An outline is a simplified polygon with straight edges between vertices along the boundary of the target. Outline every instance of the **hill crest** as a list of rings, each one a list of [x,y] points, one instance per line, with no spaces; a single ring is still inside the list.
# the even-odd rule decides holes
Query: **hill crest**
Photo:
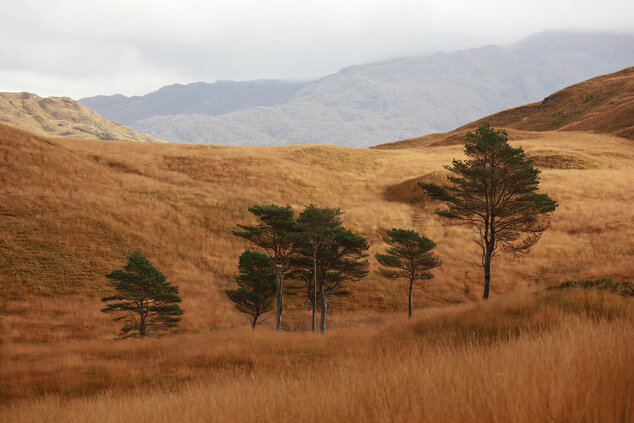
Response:
[[[42,136],[89,139],[150,142],[160,141],[149,135],[136,132],[119,122],[107,120],[91,109],[68,97],[49,97],[43,98],[35,94],[26,92],[15,93],[3,92],[0,96],[0,123],[10,125]]]

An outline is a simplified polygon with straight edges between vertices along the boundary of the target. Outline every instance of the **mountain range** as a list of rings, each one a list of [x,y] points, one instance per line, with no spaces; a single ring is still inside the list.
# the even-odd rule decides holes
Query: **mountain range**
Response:
[[[164,140],[176,142],[245,145],[276,145],[318,143],[363,147],[452,129],[502,109],[540,100],[551,93],[567,86],[601,74],[613,72],[634,64],[634,34],[544,32],[509,46],[487,46],[450,53],[444,53],[348,67],[335,74],[310,82],[270,80],[240,82],[222,81],[211,84],[201,82],[187,85],[172,85],[141,97],[127,97],[120,95],[84,98],[79,101],[107,118],[122,121],[137,131],[147,133]]]

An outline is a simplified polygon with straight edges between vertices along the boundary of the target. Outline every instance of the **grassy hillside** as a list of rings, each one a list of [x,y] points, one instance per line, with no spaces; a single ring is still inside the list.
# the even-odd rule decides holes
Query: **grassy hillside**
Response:
[[[253,222],[246,208],[251,204],[288,203],[298,212],[308,203],[344,208],[344,224],[370,239],[372,255],[383,248],[381,238],[387,228],[400,227],[418,229],[437,242],[437,252],[444,262],[423,290],[415,290],[415,307],[472,300],[481,297],[481,272],[477,247],[469,229],[445,226],[432,212],[438,206],[421,198],[415,187],[417,180],[442,178],[443,165],[462,155],[462,147],[457,145],[383,151],[309,145],[271,148],[198,146],[47,139],[3,125],[0,129],[0,240],[0,274],[4,338],[14,342],[51,341],[67,339],[112,338],[117,327],[99,313],[101,297],[107,292],[105,274],[125,264],[127,254],[138,248],[181,288],[185,313],[181,327],[184,332],[245,325],[244,318],[234,311],[222,290],[231,285],[239,254],[247,245],[229,233],[236,223]],[[528,256],[517,259],[502,255],[494,260],[492,295],[567,279],[601,276],[630,279],[633,274],[634,237],[631,182],[634,157],[634,144],[612,136],[567,132],[526,133],[524,140],[513,142],[524,147],[543,166],[542,189],[560,203],[551,228]],[[405,284],[386,281],[373,274],[351,286],[352,296],[332,304],[332,328],[354,326],[381,311],[405,310]],[[306,328],[305,300],[293,297],[283,324],[289,329]],[[377,266],[371,258],[371,271]]]
[[[516,140],[525,137],[522,131],[550,131],[554,130],[571,131],[580,131],[609,134],[634,140],[634,67],[629,67],[618,72],[593,78],[566,88],[546,97],[543,101],[509,109],[483,118],[450,132],[430,135],[382,145],[375,147],[382,149],[407,148],[421,144],[436,145],[462,143],[466,132],[474,129],[487,122],[493,126],[514,129],[511,134]]]
[[[0,122],[44,136],[90,139],[154,142],[159,141],[149,135],[139,133],[116,121],[107,120],[92,110],[76,101],[66,97],[52,97],[42,98],[34,94],[24,92],[20,93],[12,93],[2,92],[0,96]]]

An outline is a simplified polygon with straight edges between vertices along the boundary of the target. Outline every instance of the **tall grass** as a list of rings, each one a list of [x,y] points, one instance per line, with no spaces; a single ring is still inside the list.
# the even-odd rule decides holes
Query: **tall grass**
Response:
[[[28,395],[28,401],[12,400],[0,413],[0,421],[14,422],[49,421],[79,422],[222,421],[489,421],[493,422],[578,421],[625,422],[634,419],[632,400],[634,393],[634,325],[632,300],[609,293],[552,292],[541,294],[518,294],[483,303],[434,308],[417,314],[413,322],[393,321],[372,329],[340,330],[323,337],[308,334],[232,331],[119,343],[65,343],[59,352],[46,347],[11,352],[4,356],[5,369],[22,360],[34,373],[46,358],[50,369],[56,371],[61,384],[71,387],[79,383],[73,391],[48,396]],[[111,377],[108,388],[86,389],[92,381]],[[135,388],[121,384],[137,377],[141,382]],[[25,376],[17,373],[9,378],[15,382]]]

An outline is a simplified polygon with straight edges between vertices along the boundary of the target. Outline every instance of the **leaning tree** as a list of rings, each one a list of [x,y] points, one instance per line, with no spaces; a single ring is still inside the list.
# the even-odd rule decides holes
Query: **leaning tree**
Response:
[[[478,234],[476,241],[481,248],[482,254],[481,258],[484,271],[484,300],[489,297],[492,259],[499,246],[504,252],[525,253],[540,239],[542,233],[550,226],[550,216],[558,204],[546,194],[538,193],[540,171],[533,166],[533,162],[526,158],[523,148],[513,148],[508,143],[508,134],[503,130],[497,130],[486,124],[477,129],[475,133],[469,132],[466,136],[465,153],[468,159],[464,161],[454,159],[451,166],[444,167],[452,173],[448,178],[448,184],[444,186],[432,184],[419,183],[420,187],[434,199],[441,200],[447,205],[446,209],[435,211],[439,215],[447,218],[454,223],[467,225]]]
[[[274,300],[276,288],[275,276],[271,259],[265,254],[258,252],[246,250],[241,255],[239,259],[238,269],[240,274],[235,278],[238,288],[234,290],[228,290],[225,291],[230,300],[234,302],[237,310],[250,316],[251,327],[254,331],[259,320],[273,309]]]
[[[393,279],[405,278],[409,280],[408,309],[408,318],[412,317],[412,295],[414,282],[420,280],[433,279],[433,274],[429,270],[440,265],[440,260],[431,253],[436,244],[426,237],[420,235],[415,231],[403,229],[392,229],[387,231],[387,236],[383,238],[384,242],[389,245],[384,254],[376,254],[375,256],[379,264],[384,267],[379,269],[378,273],[386,278]]]
[[[257,225],[237,225],[240,230],[234,230],[233,234],[249,241],[262,248],[272,261],[276,284],[276,329],[280,331],[283,307],[284,285],[284,278],[290,266],[291,257],[295,249],[296,223],[293,212],[290,206],[283,207],[274,204],[266,206],[257,205],[249,207],[249,211],[256,216],[259,222]]]
[[[102,298],[103,302],[109,302],[102,312],[117,312],[122,313],[113,320],[126,322],[120,331],[121,338],[137,336],[142,337],[161,331],[176,327],[180,321],[183,311],[177,303],[182,302],[178,294],[178,288],[167,281],[165,276],[151,264],[149,260],[138,251],[134,251],[128,258],[128,264],[122,269],[116,270],[105,276],[112,281],[108,283],[117,291],[115,295]]]

